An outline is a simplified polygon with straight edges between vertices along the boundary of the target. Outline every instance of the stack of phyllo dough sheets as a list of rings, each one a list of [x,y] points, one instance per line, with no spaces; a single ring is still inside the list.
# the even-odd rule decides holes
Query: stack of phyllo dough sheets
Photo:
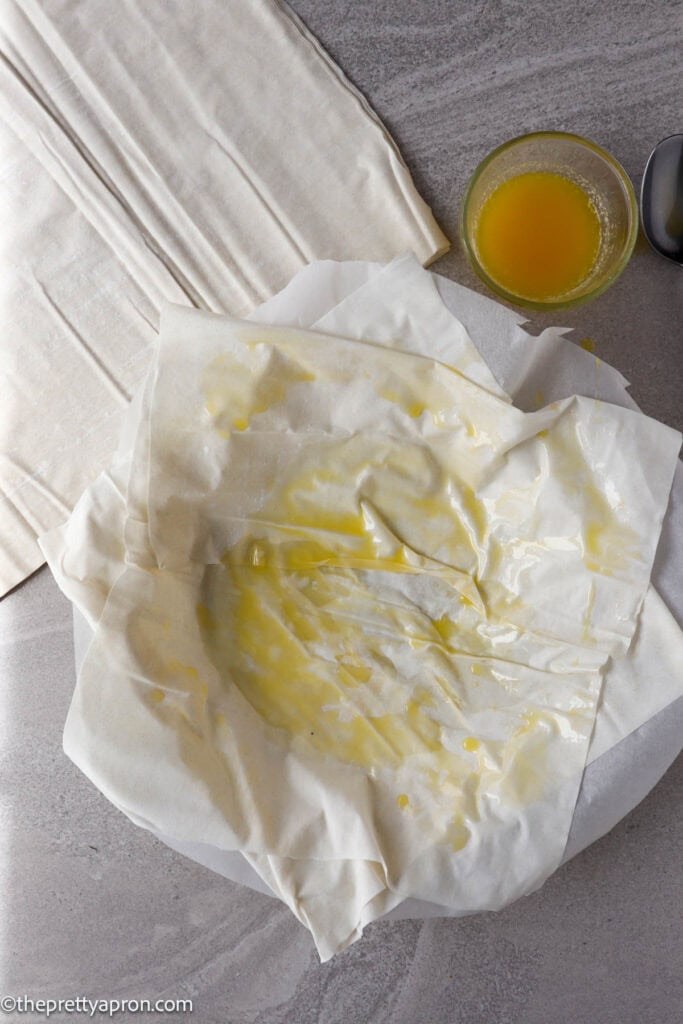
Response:
[[[271,303],[245,321],[170,305],[164,309],[154,366],[131,408],[113,466],[86,491],[67,523],[40,541],[58,582],[87,620],[91,635],[66,725],[65,750],[106,796],[135,822],[169,838],[237,852],[310,930],[325,959],[359,936],[364,926],[412,896],[463,914],[500,907],[540,885],[562,859],[599,707],[624,731],[641,710],[637,690],[619,682],[645,604],[670,656],[683,659],[680,634],[649,582],[680,444],[677,432],[633,410],[588,397],[567,397],[528,413],[514,406],[461,323],[443,303],[434,277],[409,256],[384,267],[339,266],[329,294],[299,288],[298,312],[285,326],[270,319]]]

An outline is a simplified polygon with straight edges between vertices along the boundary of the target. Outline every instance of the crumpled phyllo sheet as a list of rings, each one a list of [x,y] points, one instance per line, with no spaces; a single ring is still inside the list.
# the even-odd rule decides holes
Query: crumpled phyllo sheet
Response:
[[[560,862],[593,727],[603,665],[628,648],[648,580],[678,449],[678,434],[639,414],[585,398],[571,398],[527,415],[446,363],[386,346],[293,329],[270,327],[173,307],[165,311],[156,372],[146,395],[126,491],[131,500],[124,533],[130,540],[81,672],[65,736],[66,748],[112,800],[138,820],[171,836],[240,850],[310,929],[324,958],[345,945],[371,920],[408,895],[469,911],[497,908],[539,884]]]

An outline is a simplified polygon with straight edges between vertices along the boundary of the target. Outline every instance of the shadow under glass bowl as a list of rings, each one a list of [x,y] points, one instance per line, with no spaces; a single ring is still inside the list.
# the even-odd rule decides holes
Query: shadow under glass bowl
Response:
[[[462,201],[460,230],[466,253],[476,274],[495,294],[513,304],[536,309],[559,309],[582,303],[602,293],[613,283],[626,266],[634,248],[638,230],[638,206],[632,184],[622,166],[601,147],[577,135],[551,131],[541,131],[513,138],[490,153],[477,167],[469,181]],[[547,300],[530,298],[511,292],[490,276],[483,267],[477,247],[476,234],[479,215],[486,200],[502,183],[513,177],[530,172],[547,172],[561,175],[577,184],[588,196],[600,223],[600,239],[597,255],[587,275],[569,291]]]

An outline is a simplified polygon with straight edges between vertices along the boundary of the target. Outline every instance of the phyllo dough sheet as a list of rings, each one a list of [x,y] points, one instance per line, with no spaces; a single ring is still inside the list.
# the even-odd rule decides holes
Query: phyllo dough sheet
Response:
[[[147,374],[160,307],[168,301],[244,316],[312,261],[328,258],[389,260],[409,248],[426,264],[448,249],[448,242],[415,187],[395,143],[367,103],[287,5],[276,0],[203,0],[199,4],[148,0],[112,5],[111,0],[4,0],[0,5],[0,163],[2,171],[3,351],[0,369],[0,595],[16,585],[43,562],[35,537],[60,523],[111,457],[127,402]]]
[[[65,735],[66,750],[111,800],[141,823],[170,836],[240,851],[310,929],[324,958],[351,941],[366,924],[409,895],[467,912],[499,907],[541,883],[560,863],[586,757],[605,663],[628,649],[648,582],[680,440],[675,432],[637,413],[588,399],[571,397],[532,414],[516,410],[476,365],[461,327],[432,359],[429,337],[405,350],[396,336],[358,341],[331,334],[261,325],[169,306],[164,313],[157,363],[142,402],[132,458],[117,465],[101,493],[117,538],[121,553],[81,672]]]

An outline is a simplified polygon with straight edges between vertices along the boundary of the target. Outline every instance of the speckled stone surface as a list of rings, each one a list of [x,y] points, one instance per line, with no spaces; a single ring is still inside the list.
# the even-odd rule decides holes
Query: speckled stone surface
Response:
[[[669,0],[610,0],[604,4],[589,0],[491,0],[372,0],[362,3],[341,3],[337,0],[296,0],[291,4],[353,82],[362,90],[397,142],[416,183],[453,245],[451,253],[432,268],[480,292],[485,289],[471,270],[458,240],[458,207],[470,173],[491,149],[512,137],[532,130],[553,129],[583,134],[609,150],[623,165],[638,191],[648,153],[661,138],[683,131],[683,82],[680,57],[683,40],[683,4]],[[683,277],[677,266],[658,257],[641,234],[632,261],[616,284],[595,302],[561,314],[561,323],[595,340],[597,354],[618,368],[632,384],[632,395],[644,411],[681,429],[683,418]],[[558,321],[558,313],[532,315],[538,329]]]
[[[217,1024],[679,1024],[683,1000],[680,916],[683,849],[679,809],[683,767],[680,759],[643,803],[603,839],[566,865],[538,892],[500,913],[466,919],[377,923],[350,949],[321,967],[307,933],[279,903],[225,881],[174,853],[124,818],[85,780],[61,752],[61,731],[74,681],[70,610],[44,569],[10,595],[0,607],[0,992],[40,997],[193,998],[194,1022]],[[505,139],[531,129],[558,128],[587,135],[613,152],[638,186],[648,152],[661,137],[683,129],[683,88],[680,71],[683,7],[675,3],[450,2],[398,0],[350,4],[332,0],[295,0],[293,6],[375,108],[399,144],[420,188],[455,246],[434,268],[482,291],[466,264],[456,233],[458,203],[467,178],[483,155]],[[597,352],[625,374],[642,409],[679,428],[683,425],[683,274],[656,256],[642,239],[621,281],[591,305],[564,313],[561,322],[594,339]],[[558,317],[533,315],[539,328]],[[42,1017],[16,1014],[5,1019],[30,1021]],[[179,1019],[149,1014],[138,1019],[153,1021]]]

